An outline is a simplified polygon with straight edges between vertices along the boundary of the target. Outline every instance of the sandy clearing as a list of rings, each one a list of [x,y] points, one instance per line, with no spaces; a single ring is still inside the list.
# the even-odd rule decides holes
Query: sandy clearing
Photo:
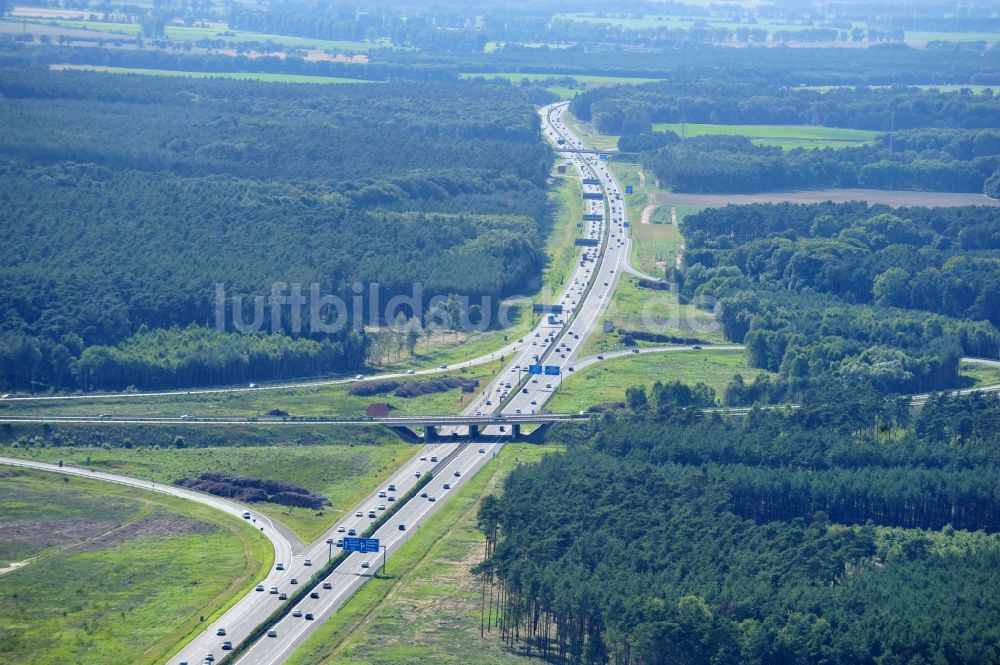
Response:
[[[826,189],[748,194],[702,194],[658,193],[653,196],[659,204],[719,207],[731,204],[773,203],[784,202],[804,204],[831,201],[838,203],[852,201],[865,201],[871,204],[882,204],[894,207],[952,207],[978,205],[983,206],[1000,206],[1000,200],[989,198],[982,194],[968,193],[931,192],[896,190],[847,189]]]
[[[647,205],[643,210],[641,214],[641,220],[640,220],[642,224],[651,224],[651,218],[653,211],[658,207],[655,205]]]

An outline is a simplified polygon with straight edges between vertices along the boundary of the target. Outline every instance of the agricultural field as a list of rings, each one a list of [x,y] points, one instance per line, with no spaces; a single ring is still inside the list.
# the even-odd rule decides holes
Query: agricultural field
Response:
[[[701,351],[684,351],[630,355],[589,366],[566,376],[545,408],[555,413],[574,413],[602,403],[624,401],[626,387],[644,385],[648,388],[657,381],[669,382],[676,381],[691,385],[701,382],[713,388],[720,399],[726,386],[735,374],[741,374],[748,383],[766,371],[749,367],[743,350],[717,350],[705,349]]]
[[[458,490],[392,558],[386,575],[376,575],[329,620],[322,625],[289,660],[290,665],[358,665],[376,663],[383,665],[407,665],[420,662],[447,665],[532,665],[543,662],[527,658],[506,649],[493,632],[480,636],[481,585],[469,571],[483,557],[484,537],[475,524],[481,497],[496,492],[511,469],[521,464],[531,463],[562,447],[549,445],[508,444],[498,457]]]
[[[798,147],[806,148],[849,147],[864,145],[873,145],[878,132],[864,130],[795,125],[731,125],[687,123],[683,126],[679,123],[657,123],[653,125],[654,131],[672,131],[687,137],[706,135],[727,135],[748,136],[755,144],[781,147],[786,150]]]
[[[49,462],[63,461],[67,464],[166,483],[212,471],[287,482],[326,496],[333,504],[322,511],[264,503],[255,504],[254,508],[286,525],[305,542],[311,541],[341,517],[345,509],[352,507],[408,459],[416,450],[415,446],[396,440],[390,440],[380,445],[344,445],[176,448],[152,448],[140,446],[131,449],[79,447],[69,448],[0,448],[0,454]]]
[[[273,559],[266,539],[241,522],[191,502],[93,480],[27,470],[0,468],[0,519],[4,524],[3,558],[33,556],[31,563],[3,575],[0,596],[0,660],[11,665],[58,662],[85,665],[145,664],[161,662],[186,635],[203,627],[202,615],[208,622],[270,568]]]
[[[283,83],[317,83],[322,84],[367,83],[371,81],[334,77],[273,73],[251,72],[205,72],[134,68],[103,66],[61,64],[51,65],[51,69],[59,71],[70,70],[79,70],[123,74],[132,74],[152,76],[170,76],[196,78],[227,78],[231,79]]]

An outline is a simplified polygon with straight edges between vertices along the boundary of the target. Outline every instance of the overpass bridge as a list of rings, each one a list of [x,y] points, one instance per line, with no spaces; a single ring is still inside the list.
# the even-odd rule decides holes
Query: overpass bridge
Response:
[[[348,426],[383,425],[405,440],[413,442],[437,440],[441,438],[458,439],[473,439],[489,430],[491,436],[513,440],[537,440],[555,423],[588,420],[588,414],[546,414],[426,415],[353,418],[274,416],[226,417],[213,416],[203,417],[190,415],[176,416],[150,416],[99,414],[81,415],[0,415],[0,423],[21,423],[106,424],[110,423],[151,425],[155,424],[212,425],[264,425],[283,426],[306,425],[341,425]],[[538,426],[526,435],[522,427]],[[442,429],[452,429],[446,436]]]

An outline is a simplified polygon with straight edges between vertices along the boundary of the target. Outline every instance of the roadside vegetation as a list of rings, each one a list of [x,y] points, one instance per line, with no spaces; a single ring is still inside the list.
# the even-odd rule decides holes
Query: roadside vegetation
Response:
[[[27,447],[23,446],[0,448],[3,455],[53,462],[62,461],[66,464],[165,483],[211,471],[291,483],[327,497],[333,505],[317,510],[264,503],[252,504],[255,509],[285,524],[304,542],[309,542],[318,536],[405,462],[416,451],[414,446],[397,441],[374,445],[339,445],[200,448],[150,448],[141,446],[129,449]]]
[[[270,568],[273,557],[266,539],[237,520],[191,502],[93,480],[27,470],[0,468],[0,519],[5,523],[4,556],[35,556],[28,565],[3,575],[0,595],[0,659],[11,664],[70,662],[83,665],[148,664],[161,662],[192,630],[200,629],[218,613]]]
[[[624,357],[609,359],[567,374],[556,388],[552,397],[545,405],[546,410],[556,413],[575,413],[595,406],[613,403],[625,403],[627,388],[637,386],[651,386],[658,381],[680,382],[692,387],[702,383],[712,389],[720,401],[733,376],[739,374],[749,381],[767,372],[749,367],[742,351],[704,349],[699,351],[686,350],[644,354],[630,354]]]
[[[729,125],[690,123],[654,123],[653,130],[659,132],[671,132],[688,137],[708,135],[723,135],[746,136],[756,145],[778,146],[787,150],[798,147],[807,148],[832,148],[865,145],[873,145],[878,133],[874,131],[803,125]]]
[[[364,381],[351,381],[330,385],[260,390],[238,390],[229,392],[135,396],[122,398],[98,396],[68,400],[0,402],[0,412],[15,415],[40,415],[107,414],[115,416],[163,416],[176,417],[187,415],[198,418],[221,417],[249,419],[268,415],[308,418],[364,418],[367,407],[376,402],[391,404],[392,415],[432,414],[449,413],[459,410],[473,398],[475,393],[457,388],[410,397],[399,397],[392,393],[364,395],[352,393],[362,384],[380,381],[376,376]],[[401,386],[412,384],[432,384],[443,378],[451,377],[465,381],[486,381],[500,369],[499,355],[497,360],[479,365],[423,376],[404,377],[394,381]]]
[[[537,662],[507,650],[488,633],[481,638],[479,616],[482,586],[470,569],[482,560],[485,540],[475,525],[483,494],[497,492],[512,469],[539,460],[542,456],[559,451],[562,447],[549,445],[508,444],[499,455],[449,499],[391,559],[387,575],[377,575],[364,586],[329,620],[318,629],[289,660],[290,665],[359,665],[366,663],[401,665],[417,661],[450,665],[514,665]]]

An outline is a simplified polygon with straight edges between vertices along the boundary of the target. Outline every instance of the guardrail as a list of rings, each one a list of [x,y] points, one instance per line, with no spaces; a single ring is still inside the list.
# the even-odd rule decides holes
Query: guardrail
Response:
[[[231,665],[240,657],[270,629],[293,610],[295,605],[305,598],[321,584],[323,580],[333,572],[349,557],[350,553],[343,551],[319,569],[315,574],[293,594],[252,631],[249,635],[218,661],[218,665]],[[435,477],[435,470],[441,467],[441,463],[435,469],[428,472],[406,493],[361,533],[359,537],[366,538],[375,533],[411,500],[417,496]],[[446,460],[452,459],[453,452]]]

